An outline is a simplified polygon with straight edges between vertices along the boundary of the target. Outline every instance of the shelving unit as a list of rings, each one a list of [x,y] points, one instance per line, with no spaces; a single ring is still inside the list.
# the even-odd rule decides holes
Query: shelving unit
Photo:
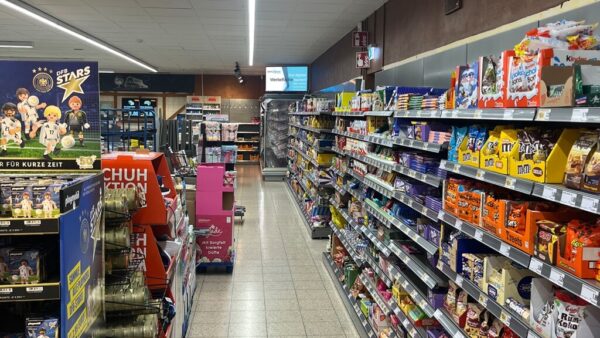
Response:
[[[403,242],[408,242],[430,257],[439,253],[440,247],[421,235],[418,229],[404,221],[391,215],[389,209],[384,209],[375,201],[359,192],[365,190],[387,199],[397,201],[431,221],[458,230],[518,264],[534,272],[538,275],[584,299],[595,306],[600,308],[600,283],[593,280],[579,278],[564,270],[548,264],[513,246],[479,226],[465,222],[443,210],[431,209],[371,174],[359,175],[351,167],[355,161],[378,170],[397,174],[439,189],[444,188],[446,177],[421,173],[397,163],[385,160],[369,153],[358,153],[340,148],[337,142],[330,148],[335,155],[349,165],[344,171],[333,166],[330,170],[334,192],[340,196],[349,195],[362,202],[363,208],[368,215],[387,228],[399,230],[404,236]],[[386,257],[394,257],[404,264],[403,269],[391,265],[387,271],[380,270],[376,259],[367,254],[354,260],[375,271],[376,275],[388,284],[398,281],[409,293],[414,302],[428,315],[435,319],[452,337],[469,337],[453,320],[452,316],[443,308],[436,309],[429,302],[423,290],[445,287],[449,279],[465,290],[468,294],[520,337],[526,338],[539,337],[529,325],[529,321],[502,304],[496,302],[473,283],[440,262],[436,265],[408,253],[395,241],[383,243],[369,227],[359,225],[349,217],[348,212],[336,206],[350,228],[360,232],[380,254]],[[339,138],[347,138],[364,142],[373,146],[395,149],[418,150],[440,158],[440,168],[449,173],[483,182],[595,214],[600,216],[600,195],[593,194],[568,188],[558,184],[544,184],[497,173],[445,160],[447,146],[407,139],[360,134],[339,130],[331,130]],[[530,123],[542,122],[579,123],[600,123],[600,108],[525,109],[515,109],[423,110],[392,111],[387,114],[367,112],[333,112],[334,117],[346,119],[363,119],[368,116],[388,115],[398,119],[411,118],[426,120],[478,120]],[[346,248],[351,256],[358,255],[344,238],[344,233],[332,224],[333,234]],[[410,321],[405,322],[393,307],[388,304],[388,311],[395,313],[406,329],[410,330]],[[349,189],[349,181],[362,188]],[[420,335],[408,331],[411,337]],[[338,176],[345,184],[338,184]],[[378,304],[383,299],[375,297]],[[336,205],[332,198],[330,204]],[[327,131],[317,130],[322,134]]]
[[[298,200],[301,209],[306,209],[307,205],[311,210],[310,214],[315,214],[323,220],[319,222],[320,227],[315,227],[313,223],[309,221],[309,229],[312,238],[326,238],[330,233],[329,224],[330,213],[328,207],[328,200],[333,188],[329,182],[326,169],[331,166],[330,160],[332,156],[331,148],[333,141],[330,129],[309,127],[302,123],[310,121],[324,122],[326,118],[331,119],[330,112],[322,111],[320,112],[295,112],[289,115],[290,120],[289,124],[290,128],[288,135],[288,169],[290,173],[290,179],[299,181],[309,199],[305,200]],[[310,180],[314,192],[309,192],[307,187],[302,185],[304,179]]]
[[[103,109],[100,111],[101,117],[101,136],[103,140],[103,146],[106,151],[128,151],[134,147],[141,147],[156,151],[157,147],[157,139],[158,123],[156,113],[154,109]]]

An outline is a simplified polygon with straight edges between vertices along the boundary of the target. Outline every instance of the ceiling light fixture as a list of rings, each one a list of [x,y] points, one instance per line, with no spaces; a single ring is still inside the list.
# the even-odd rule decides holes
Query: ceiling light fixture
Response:
[[[19,0],[0,0],[0,5],[2,5],[25,15],[33,19],[81,40],[121,58],[139,66],[152,72],[158,72],[158,70],[140,60],[128,55],[105,43],[57,19]]]
[[[249,18],[249,31],[248,29],[249,37],[249,66],[253,66],[254,60],[254,54],[255,32],[255,26],[256,4],[256,0],[248,0]]]
[[[31,42],[17,41],[0,41],[0,48],[24,48],[28,49],[33,48],[33,43]]]
[[[235,63],[234,74],[235,77],[239,82],[241,85],[244,81],[239,64],[238,62]]]
[[[103,70],[101,69],[97,72],[102,73],[115,73],[115,71],[113,70]]]

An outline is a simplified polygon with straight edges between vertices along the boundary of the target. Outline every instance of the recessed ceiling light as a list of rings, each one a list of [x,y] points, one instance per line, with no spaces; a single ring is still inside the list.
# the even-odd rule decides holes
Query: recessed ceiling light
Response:
[[[28,49],[33,48],[33,44],[32,42],[18,41],[0,41],[0,48],[24,48]]]
[[[255,31],[255,24],[256,4],[256,0],[248,0],[249,18],[249,28],[248,32],[249,36],[249,66],[253,66],[254,60],[254,53]]]
[[[135,64],[152,72],[158,72],[158,70],[142,61],[121,51],[94,37],[73,27],[50,15],[20,0],[0,0],[0,4],[27,16],[39,22],[56,29],[110,53],[119,57],[131,63]]]
[[[115,71],[113,70],[104,70],[100,69],[99,72],[100,73],[115,73]]]

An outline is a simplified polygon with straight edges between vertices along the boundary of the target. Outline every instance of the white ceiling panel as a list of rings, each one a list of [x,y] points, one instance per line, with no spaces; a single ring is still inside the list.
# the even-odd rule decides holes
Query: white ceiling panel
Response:
[[[248,67],[247,0],[23,0],[31,5],[150,64],[162,72],[187,73],[191,72],[220,73],[231,73],[235,61],[239,61],[245,74],[263,73],[265,64],[310,63],[385,2],[385,0],[257,0],[255,48],[255,67]],[[33,41],[35,48],[28,50],[2,50],[1,58],[37,58],[98,60],[101,68],[125,72],[144,72],[139,67],[36,22],[22,15],[0,6],[0,40]]]

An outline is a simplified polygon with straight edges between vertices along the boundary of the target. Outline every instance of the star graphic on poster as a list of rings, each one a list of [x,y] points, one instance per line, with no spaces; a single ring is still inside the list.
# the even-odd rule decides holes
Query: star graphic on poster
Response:
[[[38,67],[38,71],[42,71],[42,68],[40,67]]]
[[[47,71],[47,68],[45,67],[42,69],[45,71]]]
[[[36,69],[33,69],[32,72],[35,73],[36,73]]]
[[[73,78],[67,82],[58,85],[56,86],[64,90],[65,90],[62,101],[63,103],[71,94],[75,93],[84,94],[84,92],[81,86],[89,77],[89,75],[78,78]]]

